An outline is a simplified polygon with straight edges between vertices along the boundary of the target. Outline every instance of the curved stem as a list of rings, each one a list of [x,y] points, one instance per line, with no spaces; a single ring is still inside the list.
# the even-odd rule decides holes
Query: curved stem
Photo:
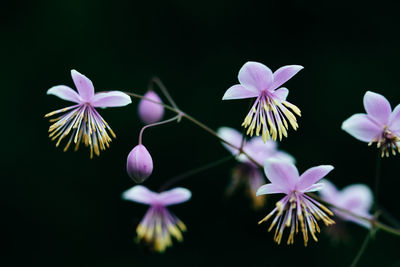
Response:
[[[160,125],[165,124],[171,122],[175,120],[177,120],[181,117],[178,115],[172,118],[162,121],[146,125],[147,126],[142,127],[142,128],[139,135],[139,145],[143,144],[142,143],[142,137],[144,130],[151,127]]]
[[[170,95],[164,84],[162,82],[157,76],[153,76],[149,83],[149,89],[152,90],[153,88],[153,83],[157,84],[160,89],[164,95],[167,99],[170,104],[177,110],[179,110],[178,106],[176,104],[173,99]]]
[[[180,110],[166,104],[152,100],[141,95],[133,93],[127,92],[123,92],[131,96],[142,99],[146,100],[153,103],[158,104],[169,110],[178,114],[178,116],[183,117],[190,121],[215,137],[226,144],[238,150],[240,152],[239,153],[243,154],[253,163],[257,166],[262,168],[263,166],[260,164],[258,162],[245,152],[241,148],[236,146],[228,141],[222,138],[213,130],[204,124],[193,117],[187,114]]]
[[[222,164],[228,161],[233,158],[235,157],[231,155],[230,155],[219,160],[211,162],[205,165],[204,165],[192,170],[190,170],[184,173],[174,177],[170,179],[160,187],[159,192],[163,191],[170,186],[188,177],[199,173]]]
[[[361,247],[353,261],[350,267],[356,267],[356,266],[361,258],[361,257],[366,249],[370,239],[370,232],[368,232],[363,242]]]

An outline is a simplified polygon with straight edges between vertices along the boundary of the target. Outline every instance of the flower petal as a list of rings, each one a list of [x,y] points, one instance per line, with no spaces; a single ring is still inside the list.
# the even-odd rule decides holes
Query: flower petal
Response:
[[[273,91],[273,96],[280,100],[281,101],[285,101],[289,93],[289,90],[287,88],[283,88],[283,87],[277,90]]]
[[[287,193],[292,190],[294,190],[299,177],[298,171],[294,164],[284,161],[277,159],[273,158],[265,161],[264,169],[266,176],[270,182],[280,188],[283,192]]]
[[[92,105],[95,107],[104,107],[102,108],[109,107],[116,107],[128,105],[128,104],[132,103],[130,96],[126,94],[119,91],[111,91],[109,92],[99,93],[95,94],[93,98],[91,100]]]
[[[391,114],[389,119],[389,123],[388,125],[390,129],[391,130],[395,132],[399,132],[400,130],[400,104],[398,105],[397,105]]]
[[[64,100],[70,101],[72,102],[79,103],[81,102],[81,98],[76,91],[69,87],[64,85],[58,85],[60,86],[55,86],[50,88],[47,92],[48,95],[52,94]]]
[[[363,184],[354,184],[343,188],[340,194],[340,202],[338,206],[342,208],[347,209],[356,213],[367,213],[371,207],[373,202],[373,195],[371,189],[367,186]]]
[[[166,191],[165,191],[159,194],[157,198],[158,203],[159,203],[165,206],[169,205],[178,204],[187,201],[191,198],[191,192],[187,189],[179,187]]]
[[[311,187],[313,185],[325,176],[331,171],[335,168],[334,167],[330,165],[322,165],[314,167],[313,167],[305,171],[300,177],[299,181],[297,185],[297,189],[303,192],[307,192]]]
[[[71,75],[75,85],[79,93],[79,94],[84,101],[90,101],[91,99],[94,95],[94,87],[90,79],[73,69],[72,71],[71,69]]]
[[[390,104],[387,99],[383,96],[379,94],[369,91],[367,91],[364,96],[363,103],[364,101],[364,107],[368,115],[378,123],[382,125],[386,125],[388,123],[391,112],[391,108]]]
[[[238,78],[240,82],[243,86],[252,90],[256,89],[260,92],[261,91],[269,89],[273,81],[273,75],[271,70],[266,66],[260,63],[256,62],[246,62],[242,67],[239,72]]]
[[[145,187],[141,185],[137,185],[123,192],[122,197],[124,200],[128,200],[144,204],[152,205],[156,200],[157,202],[157,193],[155,193],[151,191]]]
[[[255,89],[252,87],[245,87],[241,85],[235,85],[231,87],[225,92],[225,93],[222,99],[223,100],[241,99],[248,98],[257,97],[259,94],[259,92]]]
[[[256,194],[257,196],[265,194],[271,194],[282,193],[286,193],[286,191],[284,191],[279,187],[274,184],[270,183],[271,184],[266,184],[262,186],[257,190]]]
[[[382,128],[380,127],[370,119],[368,115],[364,114],[355,114],[343,122],[341,128],[348,133],[357,139],[361,141],[368,142],[372,141],[372,139],[382,132]]]
[[[313,192],[321,190],[324,186],[324,184],[322,183],[316,183],[314,184],[307,189],[307,192]]]
[[[220,127],[217,131],[218,136],[219,136],[223,139],[231,143],[237,147],[240,147],[242,142],[243,136],[240,132],[232,128],[228,127]],[[234,155],[238,154],[239,151],[231,146],[223,142],[222,141],[222,145],[229,151]]]
[[[323,185],[322,189],[319,192],[320,196],[321,194],[322,199],[335,205],[337,205],[338,199],[339,201],[338,196],[339,192],[335,185],[328,180],[326,179],[321,180],[321,182]]]
[[[272,85],[270,89],[272,90],[277,88],[281,86],[283,84],[290,79],[301,70],[305,67],[298,65],[286,65],[288,66],[284,66],[275,71],[273,75],[274,76],[274,80]]]

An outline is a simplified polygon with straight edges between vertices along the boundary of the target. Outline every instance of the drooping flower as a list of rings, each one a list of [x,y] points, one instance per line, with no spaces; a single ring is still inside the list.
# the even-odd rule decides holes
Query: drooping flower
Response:
[[[392,113],[391,105],[385,97],[379,94],[373,92],[367,91],[364,96],[363,103],[367,114],[361,113],[355,114],[343,122],[342,129],[360,141],[367,142],[371,145],[376,142],[377,148],[381,148],[381,156],[389,156],[391,152],[394,156],[396,152],[400,153],[400,104],[396,106]]]
[[[150,207],[138,226],[136,230],[138,239],[139,241],[143,241],[152,247],[156,252],[164,252],[166,248],[172,246],[171,235],[179,241],[183,241],[182,232],[186,231],[186,227],[182,221],[181,221],[166,208],[168,206],[185,202],[191,198],[191,192],[187,189],[178,187],[170,190],[159,193],[153,192],[141,185],[137,185],[125,191],[122,195],[123,199],[132,201],[143,204],[150,205]]]
[[[267,66],[257,62],[246,62],[239,71],[238,79],[240,83],[229,88],[224,94],[223,99],[224,100],[251,98],[257,98],[245,119],[242,125],[247,129],[247,135],[253,136],[254,132],[258,136],[261,134],[265,143],[268,139],[276,140],[278,136],[281,141],[283,135],[287,138],[287,131],[289,128],[288,122],[295,131],[298,127],[297,120],[292,111],[299,116],[301,116],[300,109],[286,100],[289,90],[280,86],[293,77],[299,71],[304,68],[299,65],[290,65],[281,67],[273,73]]]
[[[100,115],[95,108],[100,107],[102,108],[124,106],[131,103],[130,97],[126,94],[119,91],[111,91],[94,94],[94,88],[92,82],[85,76],[75,70],[71,70],[71,75],[77,89],[78,93],[70,87],[63,85],[54,86],[47,91],[47,94],[52,94],[62,99],[76,103],[71,106],[48,113],[44,117],[49,117],[61,113],[66,113],[56,118],[49,121],[54,122],[49,129],[49,137],[53,140],[57,140],[56,146],[58,147],[61,141],[70,134],[70,136],[64,149],[66,152],[72,142],[75,144],[75,150],[78,150],[79,146],[82,142],[86,145],[90,147],[90,156],[92,159],[94,153],[99,157],[100,150],[104,150],[108,147],[112,139],[109,134],[115,138],[115,134],[111,129],[106,121]]]
[[[328,216],[333,216],[333,213],[327,208],[306,194],[306,193],[320,190],[322,186],[318,181],[329,173],[334,167],[330,165],[322,165],[308,169],[300,177],[297,168],[293,164],[275,159],[270,159],[265,162],[265,174],[271,183],[262,186],[257,190],[257,195],[284,193],[286,196],[276,203],[276,207],[264,218],[258,224],[269,220],[274,214],[275,216],[268,230],[269,231],[276,227],[274,238],[275,242],[280,243],[282,239],[284,229],[287,227],[291,230],[286,244],[294,244],[294,234],[298,232],[298,227],[302,232],[305,246],[307,246],[309,235],[317,242],[316,232],[321,232],[317,220],[322,220],[327,227],[335,222]]]
[[[370,219],[374,217],[369,213],[369,211],[373,203],[373,195],[371,189],[367,185],[363,184],[355,184],[344,187],[340,192],[330,181],[325,179],[320,182],[324,185],[319,192],[323,200],[324,200],[338,207],[349,211],[357,215],[365,217]],[[335,214],[343,220],[353,222],[367,228],[371,228],[371,224],[367,221],[361,219],[348,214],[334,208],[332,208]]]
[[[265,183],[264,176],[257,165],[252,162],[246,155],[242,154],[239,155],[239,150],[223,142],[222,143],[225,148],[233,154],[238,156],[237,160],[241,163],[233,169],[232,176],[232,180],[227,190],[228,195],[236,191],[242,185],[244,186],[253,203],[253,207],[257,209],[263,207],[265,200],[265,196],[256,197],[256,192],[259,187]],[[249,140],[250,141],[244,139],[241,133],[232,128],[226,127],[220,127],[217,132],[219,136],[237,147],[241,147],[243,140],[243,151],[245,152],[260,165],[262,166],[265,160],[271,158],[276,158],[294,163],[294,158],[286,152],[280,151],[277,148],[277,143],[271,140],[264,143],[261,137],[255,137]]]
[[[164,112],[164,108],[163,106],[144,99],[141,99],[138,106],[138,111],[140,119],[146,124],[149,124],[157,122],[161,120],[163,116]],[[149,90],[144,96],[144,97],[154,101],[157,102],[162,103],[162,101],[158,95],[152,90]]]
[[[141,183],[148,178],[151,174],[153,170],[153,161],[151,156],[146,147],[141,144],[139,144],[132,149],[127,158],[127,172],[131,179],[137,183]]]

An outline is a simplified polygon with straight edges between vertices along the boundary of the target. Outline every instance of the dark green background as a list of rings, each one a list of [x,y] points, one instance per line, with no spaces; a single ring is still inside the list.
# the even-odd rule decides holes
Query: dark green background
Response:
[[[47,89],[58,84],[73,86],[69,71],[74,68],[93,79],[96,90],[122,90],[144,93],[150,76],[157,75],[162,79],[181,108],[215,129],[221,126],[239,127],[247,112],[248,100],[220,101],[226,89],[237,82],[237,74],[242,64],[250,60],[262,62],[274,70],[283,65],[298,64],[306,67],[285,85],[291,90],[288,99],[302,109],[298,132],[291,130],[280,146],[295,156],[300,171],[319,164],[333,164],[336,168],[328,177],[340,187],[357,182],[373,185],[376,151],[340,130],[341,122],[355,112],[363,112],[362,97],[367,89],[386,95],[393,106],[400,103],[399,81],[400,41],[398,7],[385,2],[287,1],[3,1],[0,11],[3,163],[1,179],[2,212],[0,240],[6,248],[0,262],[2,266],[286,266],[291,264],[313,266],[349,266],[367,231],[355,225],[347,224],[348,237],[345,242],[335,243],[323,232],[317,244],[311,242],[308,248],[304,248],[300,236],[292,247],[275,245],[265,225],[258,226],[256,222],[271,210],[276,197],[271,198],[268,206],[260,212],[253,212],[246,197],[239,195],[228,201],[223,196],[234,161],[200,174],[179,184],[193,191],[192,201],[170,209],[189,226],[184,241],[161,255],[151,253],[133,243],[135,227],[146,211],[146,207],[121,200],[120,193],[134,185],[125,172],[125,157],[136,144],[141,125],[136,114],[137,100],[128,107],[102,110],[101,114],[118,135],[109,149],[98,158],[90,160],[87,149],[64,153],[47,138],[48,123],[43,115],[69,104],[45,93]],[[154,173],[144,184],[155,190],[167,179],[190,169],[226,156],[227,152],[216,139],[186,121],[145,131],[144,142],[154,159]],[[363,258],[359,266],[400,266],[400,239],[380,231]],[[383,161],[380,202],[399,219],[399,156]]]

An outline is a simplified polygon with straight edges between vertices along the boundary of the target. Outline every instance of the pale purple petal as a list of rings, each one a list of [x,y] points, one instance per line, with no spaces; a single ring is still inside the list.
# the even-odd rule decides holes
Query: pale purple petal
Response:
[[[258,90],[252,87],[245,87],[241,85],[235,85],[231,87],[225,92],[225,93],[222,99],[223,100],[242,99],[246,98],[250,98],[257,97],[259,94]]]
[[[328,173],[334,169],[334,167],[330,165],[319,165],[321,166],[313,167],[305,171],[300,177],[299,181],[297,185],[297,189],[302,192],[306,192],[309,191],[310,187],[313,185],[328,174]]]
[[[75,70],[71,70],[71,75],[77,89],[82,99],[82,100],[87,101],[89,102],[94,95],[94,87],[90,79]]]
[[[335,205],[337,205],[337,204],[339,200],[339,192],[335,185],[328,180],[326,179],[324,179],[320,182],[324,185],[322,188],[319,192],[320,196],[321,194],[322,199]]]
[[[124,106],[129,104],[132,102],[130,97],[126,94],[119,91],[112,91],[108,92],[100,93],[95,94],[91,100],[91,104],[95,107],[104,107],[102,108],[109,107],[115,107]]]
[[[348,186],[343,189],[340,194],[340,202],[338,206],[342,208],[347,209],[356,213],[367,213],[371,207],[373,202],[373,195],[371,189],[367,186],[363,184],[355,184]]]
[[[398,105],[397,105],[390,116],[389,123],[388,125],[391,131],[398,132],[400,131],[400,104]]]
[[[260,92],[264,90],[268,90],[273,82],[273,75],[271,70],[266,66],[260,63],[256,62],[246,62],[242,67],[239,72],[238,78],[240,83],[245,87],[253,91],[255,89]]]
[[[279,187],[274,184],[270,183],[271,184],[266,184],[262,186],[257,190],[256,194],[257,196],[265,194],[274,194],[281,193],[285,193],[287,192],[283,190]]]
[[[295,189],[295,186],[298,181],[299,177],[298,171],[296,167],[292,164],[288,162],[273,158],[265,161],[264,169],[266,176],[271,183],[280,188],[283,192],[287,193]]]
[[[70,101],[72,102],[79,103],[81,102],[81,98],[76,91],[69,87],[64,85],[58,85],[60,86],[55,86],[50,88],[47,92],[48,95],[52,94],[64,100]]]
[[[381,133],[383,129],[375,123],[365,114],[354,114],[349,118],[342,123],[342,129],[357,139],[361,141],[368,142],[372,141],[377,135]]]
[[[314,184],[308,188],[306,192],[311,192],[320,191],[324,186],[324,184],[322,183],[316,183]]]
[[[278,89],[274,91],[272,92],[274,93],[272,93],[274,97],[275,97],[281,101],[285,101],[289,93],[289,90],[287,88],[283,88],[283,87]]]
[[[177,204],[187,201],[191,198],[191,192],[187,189],[179,187],[180,188],[176,188],[160,193],[157,198],[158,203],[163,205],[164,206],[170,205]]]
[[[155,193],[151,191],[145,187],[140,185],[137,185],[123,192],[122,197],[123,199],[132,201],[144,204],[152,205],[153,203],[157,201],[157,193]]]
[[[217,131],[218,136],[236,146],[236,147],[240,147],[242,142],[243,136],[241,133],[236,130],[232,128],[226,127],[220,127]],[[222,141],[223,146],[234,155],[238,154],[238,150],[227,144],[223,142]]]
[[[274,81],[271,87],[271,90],[275,89],[279,87],[283,84],[290,79],[301,70],[303,69],[303,66],[297,65],[287,65],[289,66],[284,66],[275,71],[273,75],[274,77]]]
[[[387,125],[391,112],[391,108],[390,104],[387,99],[383,96],[379,94],[372,92],[368,91],[364,96],[363,103],[364,101],[364,107],[367,113],[373,120],[382,125]]]

